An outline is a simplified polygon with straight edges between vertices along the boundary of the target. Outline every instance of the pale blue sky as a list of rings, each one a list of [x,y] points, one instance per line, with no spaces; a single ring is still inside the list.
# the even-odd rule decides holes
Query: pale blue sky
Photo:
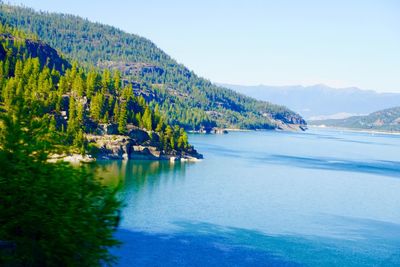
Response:
[[[177,0],[147,0],[133,1],[111,0],[70,0],[66,1],[48,0],[13,0],[9,3],[22,3],[27,6],[43,10],[75,14],[92,20],[116,26],[130,33],[135,33],[148,38],[179,62],[187,66],[198,74],[215,82],[231,83],[249,85],[264,84],[271,85],[312,84],[323,83],[331,86],[342,87],[353,86],[380,91],[400,91],[400,0],[333,0],[329,1],[315,0],[282,0],[266,1],[248,0],[244,1],[224,0],[181,1]]]

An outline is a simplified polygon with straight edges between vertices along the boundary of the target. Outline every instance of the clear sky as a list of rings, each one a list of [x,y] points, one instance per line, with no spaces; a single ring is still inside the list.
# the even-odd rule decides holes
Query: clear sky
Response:
[[[42,10],[76,14],[94,21],[110,24],[129,32],[138,34],[151,40],[158,46],[178,61],[211,81],[247,85],[287,85],[298,84],[307,85],[321,83],[336,87],[355,86],[366,89],[400,92],[400,1],[396,0],[244,0],[200,0],[196,1],[172,0],[141,0],[137,1],[109,0],[13,0],[9,3],[21,3],[27,6]]]

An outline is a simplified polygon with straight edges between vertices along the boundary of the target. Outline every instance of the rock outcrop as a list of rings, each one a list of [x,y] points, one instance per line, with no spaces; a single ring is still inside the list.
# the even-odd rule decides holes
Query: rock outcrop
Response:
[[[184,151],[171,150],[173,151],[165,151],[160,148],[161,144],[159,140],[159,136],[153,132],[148,132],[139,128],[135,127],[129,130],[127,135],[111,135],[107,134],[101,135],[87,135],[87,138],[92,149],[92,156],[99,160],[125,159],[148,160],[168,160],[173,161],[177,160],[190,161],[195,161],[204,157],[193,148],[191,146]]]

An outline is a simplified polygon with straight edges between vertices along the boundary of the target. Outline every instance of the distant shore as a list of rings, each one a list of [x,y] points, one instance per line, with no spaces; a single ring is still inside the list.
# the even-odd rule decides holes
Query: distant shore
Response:
[[[207,130],[191,130],[187,131],[188,133],[195,134],[226,134],[230,132],[242,132],[263,131],[275,131],[279,132],[284,131],[306,131],[308,126],[296,125],[298,124],[294,125],[287,125],[284,127],[279,128],[263,129],[250,129],[230,128],[215,128],[205,131]]]
[[[376,134],[396,135],[400,135],[400,131],[394,131],[376,130],[361,129],[353,128],[339,127],[320,125],[308,125],[309,128],[313,129],[330,129],[343,131],[363,133]]]

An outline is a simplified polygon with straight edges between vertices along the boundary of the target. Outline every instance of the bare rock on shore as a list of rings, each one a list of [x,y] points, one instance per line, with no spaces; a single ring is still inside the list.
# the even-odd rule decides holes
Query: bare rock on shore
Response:
[[[158,134],[152,132],[148,132],[142,129],[137,128],[133,128],[129,130],[127,135],[86,135],[90,145],[93,149],[93,156],[99,160],[125,159],[156,160],[171,160],[196,161],[204,157],[196,151],[192,146],[183,151],[172,150],[167,152],[161,149],[161,143]]]

